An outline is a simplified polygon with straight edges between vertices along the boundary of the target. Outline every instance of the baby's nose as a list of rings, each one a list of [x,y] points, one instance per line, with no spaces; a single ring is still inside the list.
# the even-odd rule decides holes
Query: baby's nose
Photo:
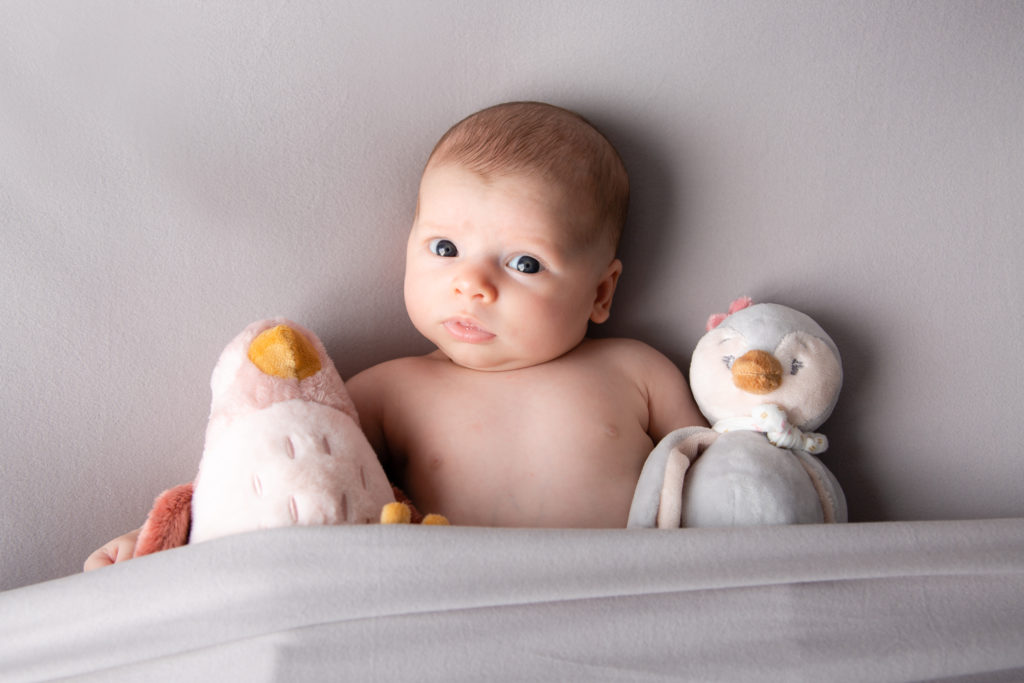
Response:
[[[456,295],[463,296],[485,303],[493,301],[497,298],[497,290],[493,282],[493,278],[487,273],[486,269],[480,266],[467,264],[456,275],[453,280],[453,290]]]

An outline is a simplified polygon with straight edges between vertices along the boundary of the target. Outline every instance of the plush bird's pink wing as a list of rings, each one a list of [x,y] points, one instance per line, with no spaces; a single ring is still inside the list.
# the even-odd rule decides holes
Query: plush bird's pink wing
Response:
[[[191,519],[191,503],[193,491],[193,483],[187,483],[165,491],[157,497],[137,540],[134,555],[136,557],[185,545],[188,541]]]

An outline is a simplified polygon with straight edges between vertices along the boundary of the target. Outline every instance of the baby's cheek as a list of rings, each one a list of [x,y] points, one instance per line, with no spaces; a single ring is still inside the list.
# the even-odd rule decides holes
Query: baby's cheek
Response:
[[[563,352],[573,348],[582,341],[588,331],[589,321],[589,309],[585,311],[576,306],[556,306],[550,308],[544,315],[547,338],[554,344],[562,348]]]

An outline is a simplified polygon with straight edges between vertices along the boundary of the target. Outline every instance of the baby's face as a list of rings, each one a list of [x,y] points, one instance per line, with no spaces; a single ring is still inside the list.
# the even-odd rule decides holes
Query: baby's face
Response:
[[[405,285],[406,308],[415,327],[456,364],[477,370],[511,370],[549,361],[573,349],[584,337],[589,319],[603,323],[621,266],[602,244],[582,248],[572,237],[579,228],[573,222],[579,213],[561,188],[528,175],[499,176],[489,180],[452,163],[429,167],[421,180],[418,213],[408,240]]]

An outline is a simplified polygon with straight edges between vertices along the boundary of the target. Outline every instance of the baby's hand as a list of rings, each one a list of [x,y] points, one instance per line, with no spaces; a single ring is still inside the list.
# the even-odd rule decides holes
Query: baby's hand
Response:
[[[132,558],[138,537],[141,529],[137,529],[110,541],[92,553],[84,563],[84,571],[89,571],[111,565],[115,563],[126,561]]]

